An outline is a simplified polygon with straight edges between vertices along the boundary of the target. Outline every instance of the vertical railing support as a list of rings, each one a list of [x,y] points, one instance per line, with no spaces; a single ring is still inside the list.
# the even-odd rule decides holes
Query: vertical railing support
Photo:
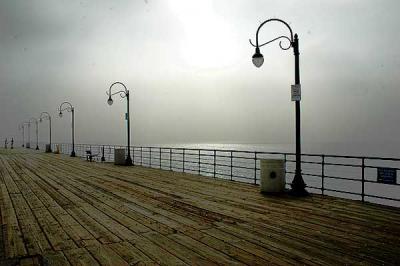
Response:
[[[133,146],[132,149],[132,164],[134,167],[135,163],[135,146]]]
[[[162,169],[162,149],[160,146],[159,151],[159,168]]]
[[[365,159],[363,156],[362,161],[362,196],[361,194],[362,198],[362,202],[364,202],[365,194]]]
[[[202,174],[201,173],[201,151],[199,148],[198,153],[198,175]]]
[[[234,152],[230,151],[230,179],[232,182],[233,178],[233,153]]]
[[[288,179],[286,179],[287,169],[287,155],[288,154],[284,153],[284,164],[285,170],[284,168],[285,178],[285,189],[287,185],[288,184],[286,180]]]
[[[106,147],[102,146],[102,154],[101,161],[104,162],[105,160],[105,148]]]
[[[152,149],[150,146],[149,151],[149,155],[150,153],[149,160],[150,160],[149,165],[150,169],[152,166]]]
[[[324,180],[325,176],[325,156],[323,153],[322,157],[321,168],[321,191],[323,196],[324,194],[325,187],[324,183],[325,179]]]
[[[185,148],[183,148],[183,172],[185,172]]]
[[[141,166],[143,166],[143,148],[141,145],[141,154],[140,152],[141,160]]]
[[[257,183],[257,152],[255,152],[254,155],[254,185],[258,184]]]
[[[169,166],[171,172],[172,170],[172,150],[173,149],[169,148]]]
[[[215,179],[216,175],[216,150],[212,151],[214,152],[213,155],[213,161],[214,159],[213,168],[213,176]]]

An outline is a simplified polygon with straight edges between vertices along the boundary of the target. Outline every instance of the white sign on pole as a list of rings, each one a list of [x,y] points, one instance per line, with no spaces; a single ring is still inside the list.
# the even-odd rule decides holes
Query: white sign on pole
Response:
[[[291,85],[291,100],[294,101],[300,101],[301,99],[301,85],[299,84],[295,84],[297,85]]]

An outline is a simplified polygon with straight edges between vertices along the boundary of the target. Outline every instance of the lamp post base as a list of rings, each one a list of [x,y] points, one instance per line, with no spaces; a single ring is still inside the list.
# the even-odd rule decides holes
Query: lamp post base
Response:
[[[132,160],[130,156],[129,155],[126,159],[125,164],[127,166],[132,166],[133,165]]]
[[[35,150],[39,150],[39,147],[37,145]]]
[[[301,174],[297,173],[296,173],[293,180],[291,185],[291,189],[289,191],[289,195],[300,197],[308,196],[309,194],[309,193],[305,188],[306,186],[302,177]]]
[[[70,157],[76,157],[75,152],[76,151],[72,151]]]

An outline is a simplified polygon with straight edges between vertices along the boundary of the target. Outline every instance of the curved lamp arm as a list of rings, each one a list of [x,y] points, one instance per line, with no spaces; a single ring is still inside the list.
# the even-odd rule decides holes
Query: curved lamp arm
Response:
[[[40,115],[39,120],[41,123],[43,119],[51,120],[51,116],[50,115],[48,112],[42,112]]]
[[[32,117],[32,119],[31,117],[29,121],[28,122],[29,124],[33,122],[35,122],[37,124],[38,123],[38,119]]]
[[[20,124],[22,126],[20,127],[25,127],[25,125],[29,125],[28,126],[30,125],[29,121],[25,121]]]
[[[61,113],[66,110],[66,111],[71,112],[75,109],[74,108],[71,103],[67,102],[63,102],[60,106],[59,108],[59,112]],[[63,105],[67,105],[67,106],[63,108]]]
[[[272,18],[274,19],[269,19],[260,24],[260,25],[257,30],[256,35],[256,44],[254,45],[251,40],[250,38],[249,40],[250,44],[254,47],[258,48],[275,41],[279,39],[284,39],[289,41],[289,46],[287,47],[283,47],[282,45],[282,41],[279,42],[280,49],[287,50],[293,45],[293,32],[288,23],[280,19]],[[290,38],[286,36],[280,36],[276,38],[264,43],[260,45],[259,46],[259,42],[258,35],[260,30],[262,26],[271,21],[275,21],[283,23],[289,30],[290,34]]]
[[[121,82],[114,82],[110,87],[108,93],[106,90],[106,93],[109,97],[110,100],[112,96],[116,94],[121,94],[119,95],[123,98],[127,96],[128,94],[129,96],[129,91],[125,85]],[[116,84],[122,85],[124,88],[124,90],[116,91],[118,92],[111,93],[111,90],[114,85],[118,85]]]

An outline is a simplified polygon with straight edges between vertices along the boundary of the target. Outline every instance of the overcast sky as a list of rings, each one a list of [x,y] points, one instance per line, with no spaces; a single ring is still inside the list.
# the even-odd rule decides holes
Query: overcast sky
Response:
[[[353,142],[390,143],[391,147],[399,148],[400,123],[399,86],[400,52],[398,48],[400,20],[399,16],[400,4],[398,0],[275,1],[223,0],[141,0],[134,1],[0,0],[0,137],[21,136],[17,124],[48,110],[53,116],[53,141],[70,142],[70,115],[59,118],[56,111],[62,101],[70,101],[76,108],[76,143],[126,143],[124,114],[127,103],[116,94],[112,107],[108,106],[106,91],[111,83],[118,81],[125,83],[131,92],[132,137],[135,144],[190,143],[294,143],[294,103],[290,101],[290,85],[294,83],[293,51],[282,51],[276,42],[261,48],[265,61],[259,70],[253,66],[251,60],[254,50],[247,40],[255,37],[256,29],[263,20],[276,17],[287,21],[300,38],[300,55],[302,94],[302,134],[304,143]],[[289,32],[284,26],[277,23],[271,23],[264,26],[260,34],[260,43]],[[47,122],[40,124],[41,141],[47,140]]]

